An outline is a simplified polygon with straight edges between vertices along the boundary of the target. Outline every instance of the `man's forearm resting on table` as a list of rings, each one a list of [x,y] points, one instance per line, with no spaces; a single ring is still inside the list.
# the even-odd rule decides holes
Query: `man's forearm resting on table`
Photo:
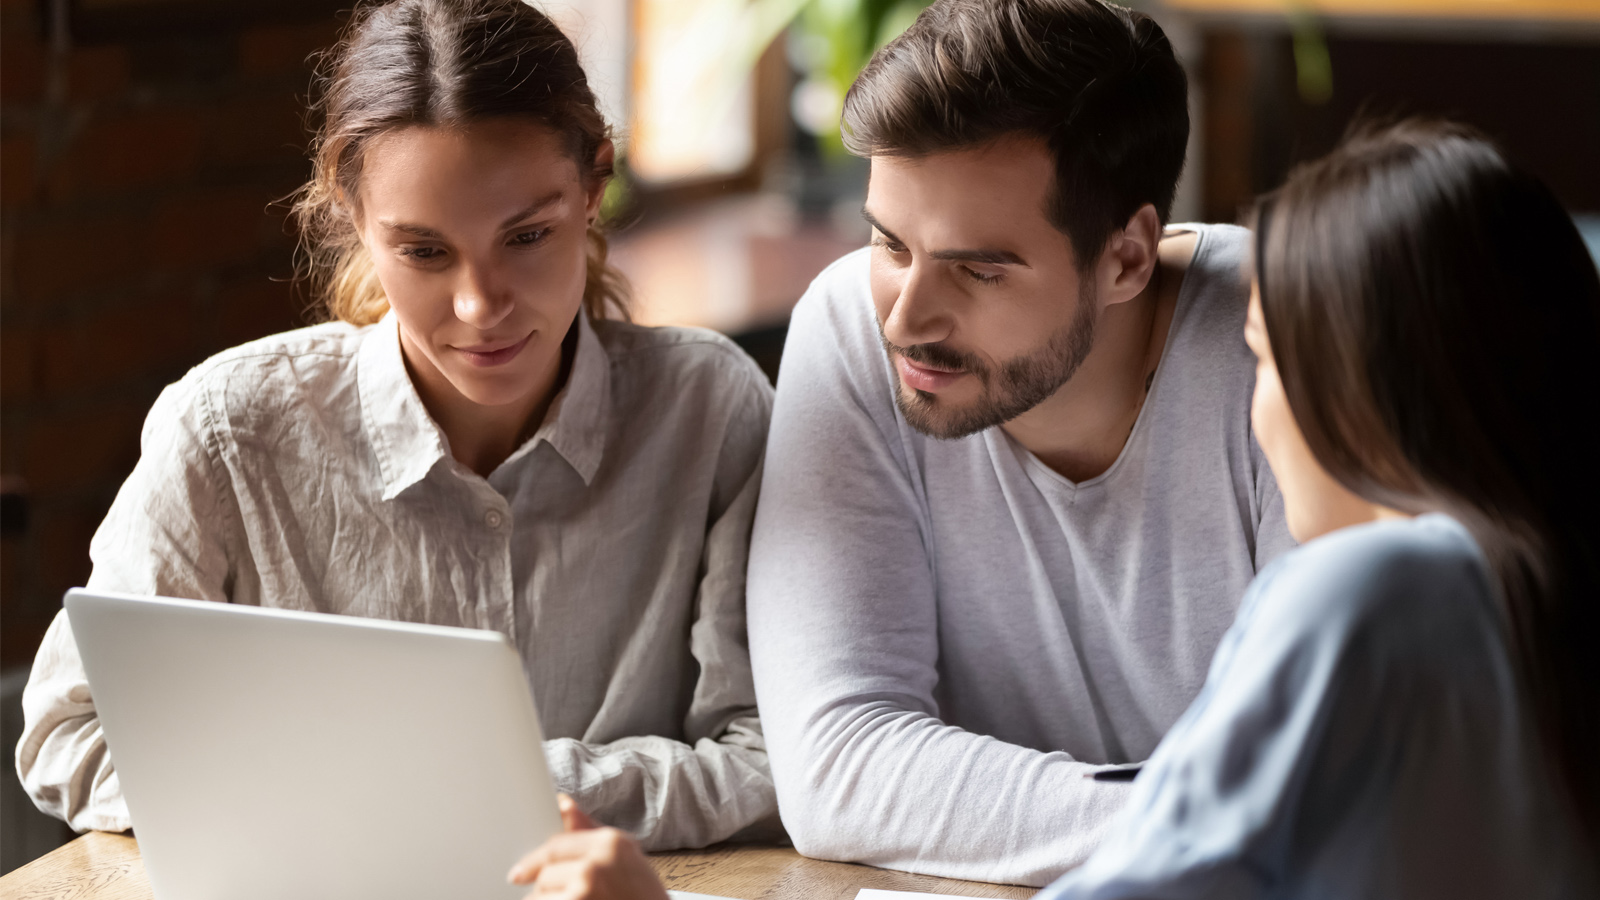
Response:
[[[794,745],[774,754],[774,768],[785,826],[798,851],[810,857],[865,863],[944,877],[1042,886],[1088,856],[1127,792],[1127,785],[1092,781],[1082,776],[1094,767],[1075,762],[1062,753],[1044,753],[947,726],[931,716],[874,703],[821,716]]]

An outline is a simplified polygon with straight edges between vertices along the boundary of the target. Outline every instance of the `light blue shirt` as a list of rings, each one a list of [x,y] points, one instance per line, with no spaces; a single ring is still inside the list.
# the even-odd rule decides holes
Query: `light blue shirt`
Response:
[[[1573,830],[1554,803],[1549,769],[1531,740],[1531,715],[1520,701],[1501,613],[1480,550],[1463,526],[1446,516],[1430,516],[1344,529],[1290,552],[1253,581],[1233,627],[1220,645],[1203,690],[1153,754],[1100,847],[1085,864],[1040,893],[1038,900],[1125,898],[1528,898],[1589,896],[1595,884],[1573,842]]]

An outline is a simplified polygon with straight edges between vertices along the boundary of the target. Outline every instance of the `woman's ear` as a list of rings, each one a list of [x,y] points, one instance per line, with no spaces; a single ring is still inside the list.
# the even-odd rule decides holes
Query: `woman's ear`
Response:
[[[586,206],[586,218],[592,226],[598,219],[606,187],[611,175],[591,178],[587,191]],[[607,139],[602,141],[596,150],[591,171],[597,173],[612,173],[615,163],[615,146],[612,140]]]

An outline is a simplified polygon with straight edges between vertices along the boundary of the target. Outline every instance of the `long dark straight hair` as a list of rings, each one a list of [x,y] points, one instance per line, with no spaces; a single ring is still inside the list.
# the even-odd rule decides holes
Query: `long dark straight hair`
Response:
[[[1524,692],[1541,742],[1590,847],[1600,859],[1600,438],[1600,275],[1571,219],[1540,181],[1511,165],[1490,141],[1465,126],[1431,119],[1360,128],[1329,156],[1299,168],[1257,210],[1257,272],[1265,324],[1292,412],[1318,462],[1344,486],[1370,501],[1406,511],[1442,510],[1470,529],[1496,575]]]

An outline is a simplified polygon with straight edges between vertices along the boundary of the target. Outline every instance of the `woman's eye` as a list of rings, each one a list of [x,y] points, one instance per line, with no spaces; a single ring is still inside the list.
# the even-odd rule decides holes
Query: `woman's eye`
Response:
[[[964,273],[973,280],[979,283],[986,284],[993,284],[999,282],[1004,276],[1000,273],[990,274],[983,273],[965,266],[960,267]]]
[[[434,261],[446,254],[443,248],[430,246],[420,246],[418,247],[402,247],[397,249],[401,256],[417,261]]]
[[[521,232],[514,235],[511,239],[509,243],[515,246],[526,246],[538,243],[544,239],[549,234],[551,229],[545,228],[541,229]]]

